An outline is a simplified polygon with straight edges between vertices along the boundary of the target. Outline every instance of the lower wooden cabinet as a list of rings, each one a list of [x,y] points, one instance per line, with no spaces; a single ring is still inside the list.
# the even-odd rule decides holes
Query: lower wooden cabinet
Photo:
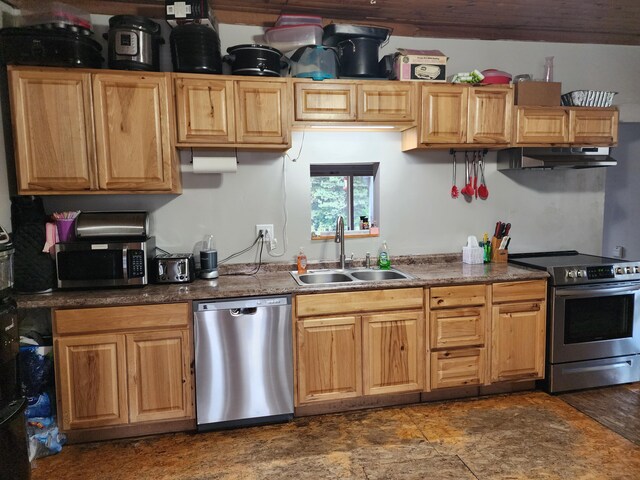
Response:
[[[356,397],[362,395],[361,364],[361,323],[359,318],[355,316],[345,316],[341,317],[310,318],[299,321],[297,325],[298,374],[297,378],[299,401],[303,403],[321,400],[331,400]]]
[[[329,400],[339,400],[361,396],[422,391],[424,384],[424,329],[423,288],[404,289],[300,295],[296,297],[296,363],[297,405]]]
[[[539,379],[544,377],[546,335],[546,280],[498,283],[492,285],[493,299],[491,322],[491,382],[514,380]]]
[[[473,385],[481,385],[485,382],[486,360],[486,348],[468,348],[466,349],[459,349],[439,351],[431,353],[431,389],[466,386]]]
[[[104,427],[130,426],[143,423],[194,418],[193,402],[192,356],[189,304],[177,304],[59,310],[54,311],[54,341],[59,420],[64,431]]]

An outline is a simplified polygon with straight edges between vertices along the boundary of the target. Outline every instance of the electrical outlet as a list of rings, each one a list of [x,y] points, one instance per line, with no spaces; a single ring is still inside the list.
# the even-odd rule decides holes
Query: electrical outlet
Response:
[[[269,251],[272,250],[273,241],[275,240],[274,232],[274,228],[273,224],[256,224],[256,236],[260,234],[261,229],[264,235],[262,240],[265,242],[267,247]]]
[[[615,246],[613,250],[612,256],[615,258],[623,258],[624,256],[624,247],[622,246]]]

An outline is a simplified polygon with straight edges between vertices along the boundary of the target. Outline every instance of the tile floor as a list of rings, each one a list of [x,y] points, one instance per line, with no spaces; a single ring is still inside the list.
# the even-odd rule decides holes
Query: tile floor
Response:
[[[566,403],[561,397],[535,391],[467,400],[451,401],[300,418],[285,424],[197,434],[172,434],[128,440],[65,446],[60,454],[37,460],[32,480],[71,479],[127,480],[131,479],[186,480],[222,479],[456,479],[507,479],[640,480],[640,446]],[[630,417],[640,418],[640,406],[636,403],[625,410]]]

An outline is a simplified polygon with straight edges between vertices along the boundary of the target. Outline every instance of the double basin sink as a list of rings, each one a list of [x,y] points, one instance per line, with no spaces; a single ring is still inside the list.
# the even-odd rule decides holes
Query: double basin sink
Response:
[[[307,285],[323,285],[345,283],[375,282],[389,280],[410,280],[414,277],[395,269],[384,270],[372,269],[342,269],[311,270],[303,274],[299,274],[294,271],[290,272],[297,283],[302,286]]]

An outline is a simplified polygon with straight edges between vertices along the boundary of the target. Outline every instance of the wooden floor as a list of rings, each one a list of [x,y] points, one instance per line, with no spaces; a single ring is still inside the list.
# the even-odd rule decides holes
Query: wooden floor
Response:
[[[193,480],[216,479],[453,479],[457,480],[474,479],[551,479],[640,480],[640,449],[637,426],[640,415],[640,383],[635,385],[553,396],[537,391],[457,401],[451,401],[301,418],[285,424],[198,434],[171,434],[132,440],[65,446],[60,454],[37,460],[32,480],[71,479],[168,479]]]

